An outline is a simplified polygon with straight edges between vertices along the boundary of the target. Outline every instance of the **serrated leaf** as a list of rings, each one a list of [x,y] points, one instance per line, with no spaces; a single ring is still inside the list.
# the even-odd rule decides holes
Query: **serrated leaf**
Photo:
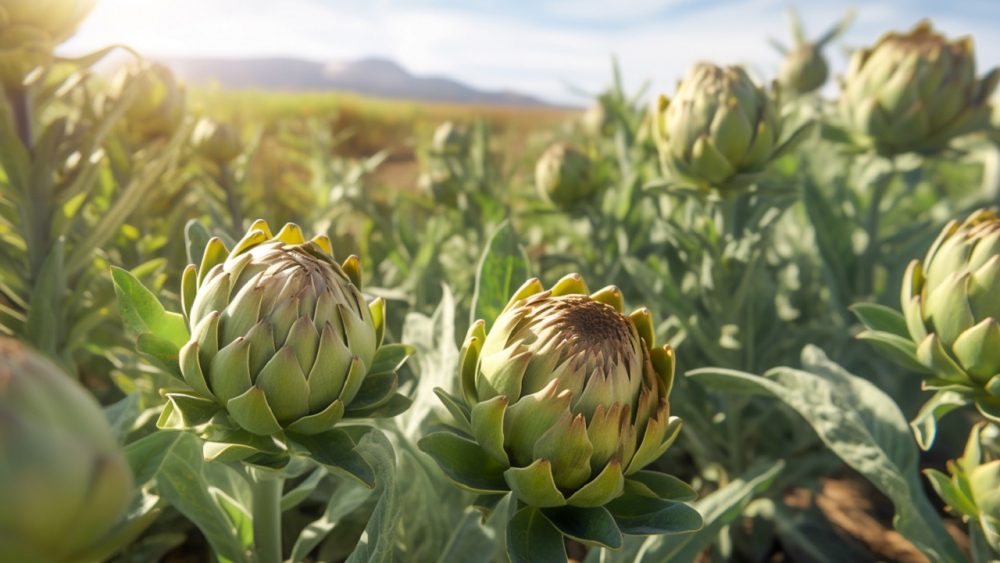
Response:
[[[504,308],[514,291],[530,277],[529,263],[525,252],[519,243],[518,238],[509,222],[504,222],[491,237],[477,269],[475,292],[473,298],[470,323],[478,319],[484,319],[489,327]]]

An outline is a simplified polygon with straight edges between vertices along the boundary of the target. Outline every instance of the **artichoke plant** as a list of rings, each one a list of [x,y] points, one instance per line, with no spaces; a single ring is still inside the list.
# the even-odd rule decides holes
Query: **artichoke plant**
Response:
[[[972,526],[978,527],[978,533],[972,536],[981,535],[993,553],[988,559],[993,560],[1000,556],[1000,459],[986,460],[980,440],[984,425],[980,424],[973,428],[962,457],[947,463],[948,475],[930,468],[925,472],[935,490],[951,511],[959,515]],[[984,561],[988,558],[975,558]]]
[[[954,137],[986,128],[990,113],[990,97],[1000,79],[1000,69],[994,69],[981,79],[976,78],[974,47],[970,36],[951,42],[933,30],[929,22],[923,21],[908,33],[891,32],[883,36],[873,47],[855,52],[843,81],[840,104],[845,124],[854,142],[861,147],[889,156],[910,152],[935,153],[946,147]]]
[[[234,127],[228,123],[218,122],[204,117],[198,122],[192,134],[192,142],[200,156],[211,162],[220,165],[225,165],[237,158],[242,152],[242,147],[238,133]]]
[[[141,61],[121,69],[116,77],[114,89],[119,97],[129,90],[134,90],[132,99],[125,116],[127,134],[131,141],[140,145],[157,139],[168,138],[178,130],[184,117],[186,108],[186,95],[183,86],[177,82],[172,72],[166,66],[146,61]]]
[[[133,495],[132,474],[97,402],[50,361],[15,340],[0,338],[0,561],[31,563],[69,562],[99,560],[97,553],[106,553],[102,546],[112,542],[113,533],[123,518]]]
[[[330,240],[323,235],[306,241],[298,225],[288,224],[275,234],[264,221],[257,221],[230,251],[218,237],[208,241],[198,266],[188,265],[182,276],[183,331],[178,339],[178,328],[145,335],[157,346],[145,346],[140,334],[140,349],[164,349],[166,337],[178,344],[176,370],[187,387],[161,391],[169,401],[158,423],[163,428],[195,428],[210,442],[205,452],[233,461],[253,456],[274,463],[287,463],[286,454],[298,446],[315,456],[319,448],[346,437],[335,433],[335,425],[345,417],[361,418],[398,415],[410,402],[397,392],[397,369],[411,352],[407,346],[382,344],[385,331],[385,304],[381,298],[368,303],[361,291],[362,277],[359,260],[353,255],[340,264],[332,258]],[[123,310],[136,307],[124,288],[130,282],[119,270],[117,284]],[[172,349],[158,355],[162,363],[169,363]]]
[[[561,534],[610,548],[621,546],[621,533],[644,534],[686,530],[700,527],[700,516],[680,501],[693,499],[693,491],[675,478],[643,469],[666,452],[681,431],[681,419],[670,415],[669,396],[674,378],[674,355],[669,345],[655,346],[650,313],[644,308],[625,316],[621,292],[613,285],[590,295],[582,277],[572,273],[546,291],[536,278],[526,282],[512,297],[489,331],[482,320],[473,324],[463,344],[460,362],[461,399],[438,392],[459,425],[456,432],[441,432],[425,437],[419,444],[459,486],[494,499],[511,491],[517,510],[508,527],[508,538],[523,531],[524,520],[539,513],[544,518],[531,529],[561,547]],[[662,529],[635,516],[636,505],[677,511],[676,528]],[[583,523],[610,523],[611,529],[595,536],[579,535]]]
[[[782,129],[775,103],[764,90],[756,85],[741,67],[722,67],[702,62],[694,66],[679,86],[672,100],[660,95],[654,118],[654,133],[664,167],[679,179],[703,189],[729,193],[746,188],[757,180],[771,162],[790,148],[804,135],[805,128],[799,129],[786,140],[781,139]]]
[[[975,403],[984,416],[1000,423],[1000,301],[995,296],[1000,294],[1000,220],[992,210],[978,210],[963,221],[952,220],[945,227],[922,260],[913,260],[906,270],[901,291],[902,316],[870,306],[859,310],[859,314],[870,330],[858,336],[881,345],[901,360],[927,374],[924,383],[925,388],[942,392],[957,393]]]
[[[535,171],[535,181],[538,192],[546,200],[564,209],[571,209],[591,199],[600,187],[594,162],[586,153],[569,143],[559,142],[550,146],[537,161]]]

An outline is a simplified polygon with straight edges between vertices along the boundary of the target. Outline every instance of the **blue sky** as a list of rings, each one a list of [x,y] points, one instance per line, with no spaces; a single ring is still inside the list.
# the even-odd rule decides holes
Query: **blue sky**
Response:
[[[610,56],[616,53],[632,88],[650,79],[654,91],[670,91],[689,65],[699,60],[746,64],[760,76],[772,76],[781,59],[765,40],[771,36],[789,43],[786,10],[792,4],[786,0],[516,0],[204,0],[97,0],[97,7],[75,37],[63,48],[66,53],[79,53],[115,42],[128,44],[149,56],[293,56],[322,61],[378,56],[392,58],[417,74],[447,75],[481,88],[517,90],[561,102],[584,103],[571,86],[595,93],[610,81]],[[840,45],[859,46],[874,42],[885,29],[908,29],[922,17],[931,17],[948,36],[972,34],[976,41],[980,73],[1000,64],[1000,0],[968,0],[948,3],[930,0],[886,0],[875,2],[823,1],[795,2],[811,35],[816,36],[853,6],[858,8],[854,26],[829,53],[835,73],[847,66]]]

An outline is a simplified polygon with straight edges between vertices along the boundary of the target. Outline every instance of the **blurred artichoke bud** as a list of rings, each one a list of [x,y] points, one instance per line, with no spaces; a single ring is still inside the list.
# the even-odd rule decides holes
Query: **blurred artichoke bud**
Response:
[[[242,147],[239,136],[235,128],[230,124],[216,121],[206,118],[201,118],[195,128],[192,135],[192,141],[197,151],[203,158],[220,165],[226,164],[239,157],[242,152]]]
[[[778,80],[781,87],[796,94],[805,94],[817,90],[826,83],[829,71],[828,65],[819,48],[815,44],[806,43],[799,46],[787,54],[785,59],[779,71]]]
[[[184,88],[176,80],[172,72],[164,65],[143,61],[124,68],[116,75],[114,91],[120,96],[128,90],[134,89],[134,96],[125,115],[127,133],[135,142],[144,143],[160,138],[170,137],[177,131],[185,115],[186,99]]]
[[[469,136],[466,129],[450,121],[447,121],[438,126],[434,133],[432,141],[431,149],[433,156],[444,156],[459,157],[464,155],[468,152],[470,144]]]
[[[457,205],[459,195],[463,190],[463,183],[461,178],[457,177],[445,163],[432,162],[428,170],[421,175],[418,181],[419,188],[432,197],[435,201],[444,205],[452,206]]]
[[[932,153],[943,150],[954,137],[985,128],[990,115],[989,99],[1000,78],[1000,70],[994,69],[981,80],[976,78],[973,40],[968,37],[951,42],[933,30],[929,22],[923,21],[908,33],[887,33],[873,47],[855,52],[843,81],[840,105],[847,126],[858,146],[889,156],[909,152]]]
[[[535,171],[536,188],[543,198],[564,209],[571,208],[591,198],[599,188],[599,183],[596,177],[594,165],[590,157],[579,149],[567,143],[560,142],[550,146],[537,161]]]
[[[264,221],[257,221],[231,251],[216,237],[207,244],[200,266],[188,265],[182,280],[182,302],[191,337],[179,352],[180,372],[193,392],[166,393],[172,404],[161,419],[162,427],[193,427],[191,412],[207,415],[224,410],[231,425],[257,436],[295,435],[310,436],[331,430],[343,417],[383,416],[377,412],[391,401],[398,400],[396,369],[408,353],[387,361],[401,346],[383,346],[385,307],[382,298],[367,304],[361,292],[361,265],[354,255],[339,265],[332,257],[329,238],[322,236],[306,241],[298,225],[288,224],[275,235]]]
[[[94,399],[51,362],[16,341],[0,337],[0,560],[14,562],[65,562],[81,560],[84,552],[98,547],[124,515],[133,495],[131,470],[119,450],[101,409]]]
[[[96,0],[3,0],[0,4],[0,35],[6,36],[8,27],[24,26],[31,27],[45,33],[53,45],[61,43],[73,35],[83,20],[94,6]]]
[[[621,292],[613,285],[590,295],[580,275],[571,274],[546,291],[536,278],[527,282],[516,292],[488,332],[483,321],[474,323],[463,345],[460,359],[461,385],[473,448],[467,444],[437,449],[437,441],[454,442],[456,438],[429,437],[422,445],[463,486],[484,491],[477,482],[499,487],[488,491],[511,490],[522,503],[538,507],[600,507],[624,494],[627,480],[663,454],[678,436],[682,422],[671,415],[668,400],[674,376],[674,356],[670,346],[654,346],[652,321],[646,308],[625,316]],[[453,458],[436,454],[463,449],[482,452],[475,466],[478,477],[464,482]]]
[[[588,108],[580,118],[582,127],[587,134],[594,137],[599,137],[610,133],[613,128],[613,117],[607,110],[605,106],[605,102],[602,95],[593,105]]]
[[[953,221],[948,224],[928,251],[925,260],[913,260],[906,270],[901,293],[901,303],[909,334],[916,346],[915,357],[931,374],[925,381],[925,387],[932,389],[947,389],[960,391],[976,403],[982,414],[1000,423],[1000,300],[995,297],[1000,294],[1000,220],[992,211],[978,210],[962,222]]]
[[[983,533],[983,537],[996,555],[1000,554],[1000,460],[986,460],[980,441],[986,425],[981,423],[973,427],[962,457],[947,463],[949,476],[931,468],[925,471],[933,487],[952,512],[957,513],[966,521],[979,526]]]
[[[739,190],[752,184],[774,158],[790,148],[792,139],[780,145],[781,124],[776,113],[775,104],[763,89],[754,84],[742,68],[733,66],[723,68],[705,62],[694,66],[679,86],[672,101],[661,95],[656,111],[654,130],[660,154],[665,166],[677,176],[703,188],[722,191]],[[800,129],[791,137],[800,138],[804,129]]]

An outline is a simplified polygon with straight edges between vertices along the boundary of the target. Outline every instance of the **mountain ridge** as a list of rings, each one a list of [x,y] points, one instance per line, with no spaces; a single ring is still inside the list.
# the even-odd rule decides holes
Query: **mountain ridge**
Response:
[[[346,91],[366,95],[436,102],[522,106],[561,107],[535,96],[507,90],[489,90],[477,88],[447,77],[431,75],[415,75],[393,60],[377,57],[370,57],[349,61],[318,62],[294,57],[216,58],[175,58],[159,59],[188,83],[198,85],[217,83],[226,88],[286,91]]]

